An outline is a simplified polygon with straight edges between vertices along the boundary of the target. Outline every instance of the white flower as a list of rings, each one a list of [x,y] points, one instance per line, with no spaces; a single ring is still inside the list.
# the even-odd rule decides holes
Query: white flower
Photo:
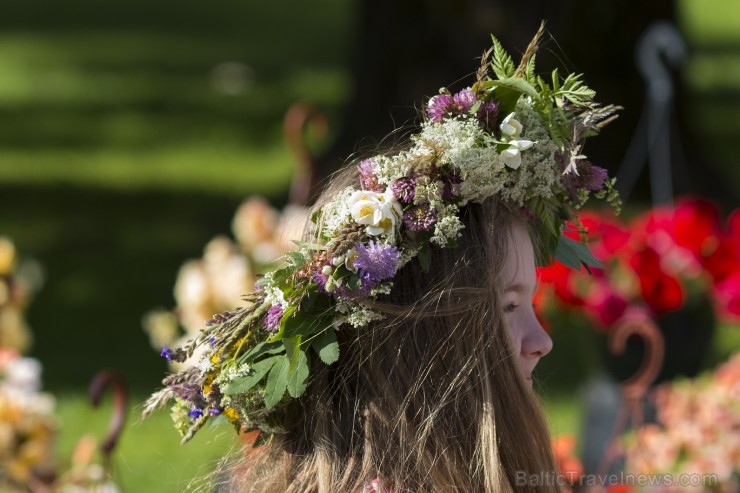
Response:
[[[520,135],[523,129],[522,124],[518,120],[514,119],[515,113],[510,113],[502,122],[500,125],[501,132],[505,135],[516,138]]]
[[[521,163],[521,156],[520,151],[530,148],[535,143],[528,140],[513,140],[509,142],[510,146],[500,154],[505,165],[513,169],[517,169]]]
[[[384,193],[378,193],[367,191],[358,191],[354,193],[349,197],[348,202],[352,218],[358,223],[366,226],[366,233],[373,235],[377,235],[384,234],[389,236],[393,236],[396,226],[402,218],[402,210],[400,205],[395,198],[391,190],[387,189]]]
[[[570,153],[569,163],[565,169],[562,174],[565,175],[572,172],[577,176],[579,176],[577,165],[577,160],[584,159],[586,158],[586,156],[578,153],[580,151],[581,145],[576,145]]]
[[[345,255],[345,267],[351,272],[356,273],[358,270],[358,268],[354,266],[354,262],[357,258],[357,253],[355,248],[351,248]]]
[[[525,150],[531,147],[534,143],[534,142],[527,140],[510,140],[509,144],[514,146],[520,150]]]

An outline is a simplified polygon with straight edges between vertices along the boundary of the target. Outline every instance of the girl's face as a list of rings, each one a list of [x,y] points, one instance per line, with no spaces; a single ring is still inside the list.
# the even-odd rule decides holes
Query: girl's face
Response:
[[[503,294],[503,303],[508,332],[515,351],[519,358],[520,366],[528,383],[532,385],[532,372],[541,358],[550,352],[553,344],[550,336],[546,333],[536,317],[532,301],[537,285],[534,251],[529,234],[524,226],[518,224],[513,227],[512,234],[509,239],[508,255],[504,273],[506,282]]]

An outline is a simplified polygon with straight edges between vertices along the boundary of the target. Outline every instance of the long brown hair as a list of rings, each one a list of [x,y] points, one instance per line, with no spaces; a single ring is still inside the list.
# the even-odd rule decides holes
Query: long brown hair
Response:
[[[531,476],[553,477],[555,469],[547,426],[535,396],[525,381],[507,334],[500,295],[512,228],[518,223],[527,224],[519,212],[492,198],[483,203],[466,206],[461,213],[465,228],[456,248],[434,249],[431,270],[423,272],[417,259],[410,262],[396,274],[393,291],[372,306],[386,318],[360,330],[344,325],[338,331],[341,355],[338,362],[327,368],[321,361],[313,365],[310,386],[305,396],[296,403],[286,424],[290,430],[248,456],[232,484],[232,491],[268,493],[363,493],[372,479],[380,478],[385,489],[397,492],[432,493],[444,492],[559,491],[557,485],[528,485]],[[338,173],[322,197],[324,201],[348,185],[359,189],[359,177],[354,165]]]

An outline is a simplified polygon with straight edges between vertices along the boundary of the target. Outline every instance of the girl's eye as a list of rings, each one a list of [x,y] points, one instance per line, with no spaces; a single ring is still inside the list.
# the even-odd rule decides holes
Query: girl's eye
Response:
[[[509,303],[504,306],[504,312],[511,312],[515,311],[518,306],[517,304],[512,302],[513,303]]]

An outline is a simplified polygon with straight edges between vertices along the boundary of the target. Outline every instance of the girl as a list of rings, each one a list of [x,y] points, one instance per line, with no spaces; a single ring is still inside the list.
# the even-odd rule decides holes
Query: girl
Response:
[[[265,275],[242,309],[216,316],[188,347],[161,353],[169,359],[184,361],[199,347],[204,351],[195,365],[165,379],[165,388],[150,398],[145,414],[174,399],[173,418],[187,441],[210,419],[227,419],[239,429],[259,432],[259,440],[233,475],[231,491],[295,493],[560,491],[545,421],[531,388],[534,368],[553,344],[536,319],[531,301],[536,287],[535,265],[557,259],[572,267],[599,265],[584,244],[571,237],[578,232],[574,212],[593,192],[616,203],[616,193],[604,170],[587,162],[580,151],[585,138],[595,134],[615,108],[598,108],[592,101],[594,93],[574,74],[547,82],[533,72],[539,32],[517,66],[494,38],[494,48],[484,55],[475,84],[454,94],[444,90],[429,101],[421,128],[399,153],[372,157],[337,173],[316,205],[303,243],[286,257],[286,267]]]

